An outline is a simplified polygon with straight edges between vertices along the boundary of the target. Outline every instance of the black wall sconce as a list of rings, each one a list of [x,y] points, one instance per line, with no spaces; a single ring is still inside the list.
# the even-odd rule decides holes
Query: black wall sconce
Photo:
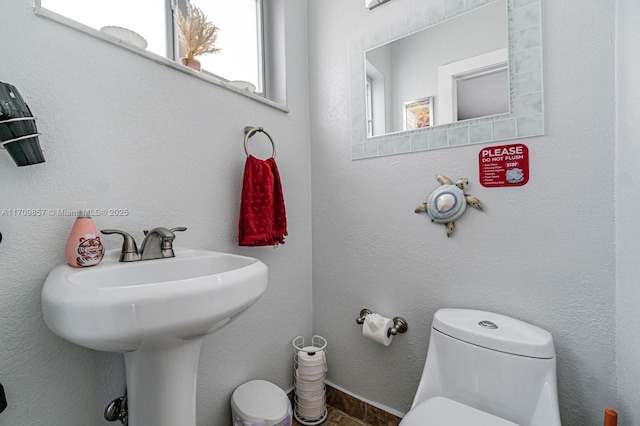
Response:
[[[7,402],[5,394],[4,389],[0,383],[0,413],[6,409],[7,407]]]
[[[6,83],[0,82],[0,147],[6,149],[14,161],[18,166],[34,165],[45,161],[39,142],[35,120],[28,106],[24,101],[17,89],[13,86]]]

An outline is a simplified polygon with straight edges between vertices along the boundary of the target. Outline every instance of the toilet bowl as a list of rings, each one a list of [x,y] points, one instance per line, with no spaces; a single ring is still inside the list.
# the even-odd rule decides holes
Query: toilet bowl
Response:
[[[483,311],[464,309],[440,309],[434,316],[426,361],[416,395],[410,410],[401,422],[400,426],[560,426],[556,376],[556,358],[552,335],[545,330],[510,317]]]

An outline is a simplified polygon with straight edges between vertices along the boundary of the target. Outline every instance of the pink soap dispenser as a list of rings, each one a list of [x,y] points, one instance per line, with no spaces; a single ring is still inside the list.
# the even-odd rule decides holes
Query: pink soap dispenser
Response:
[[[101,261],[104,255],[104,249],[102,244],[96,227],[87,210],[80,209],[66,244],[65,255],[67,262],[74,267],[84,267],[96,265]]]

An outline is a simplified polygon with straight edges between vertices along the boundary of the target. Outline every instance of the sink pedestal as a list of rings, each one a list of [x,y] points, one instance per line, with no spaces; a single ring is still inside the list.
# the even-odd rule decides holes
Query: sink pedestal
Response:
[[[128,420],[130,426],[177,426],[196,426],[196,397],[197,375],[202,338],[191,341],[182,341],[177,339],[173,342],[146,342],[137,350],[124,353],[128,398]]]

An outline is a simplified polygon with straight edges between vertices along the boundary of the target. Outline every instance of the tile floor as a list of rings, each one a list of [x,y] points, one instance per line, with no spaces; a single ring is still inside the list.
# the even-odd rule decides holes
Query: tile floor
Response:
[[[401,419],[397,416],[375,407],[328,385],[326,387],[326,400],[328,413],[327,418],[320,426],[398,426]],[[292,390],[288,395],[293,404],[294,398],[294,394]],[[294,419],[293,426],[305,426],[298,422]]]
[[[328,415],[326,420],[320,426],[378,426],[376,425],[368,425],[361,421],[356,419],[337,409],[327,405]],[[304,426],[297,422],[294,417],[293,426]]]

